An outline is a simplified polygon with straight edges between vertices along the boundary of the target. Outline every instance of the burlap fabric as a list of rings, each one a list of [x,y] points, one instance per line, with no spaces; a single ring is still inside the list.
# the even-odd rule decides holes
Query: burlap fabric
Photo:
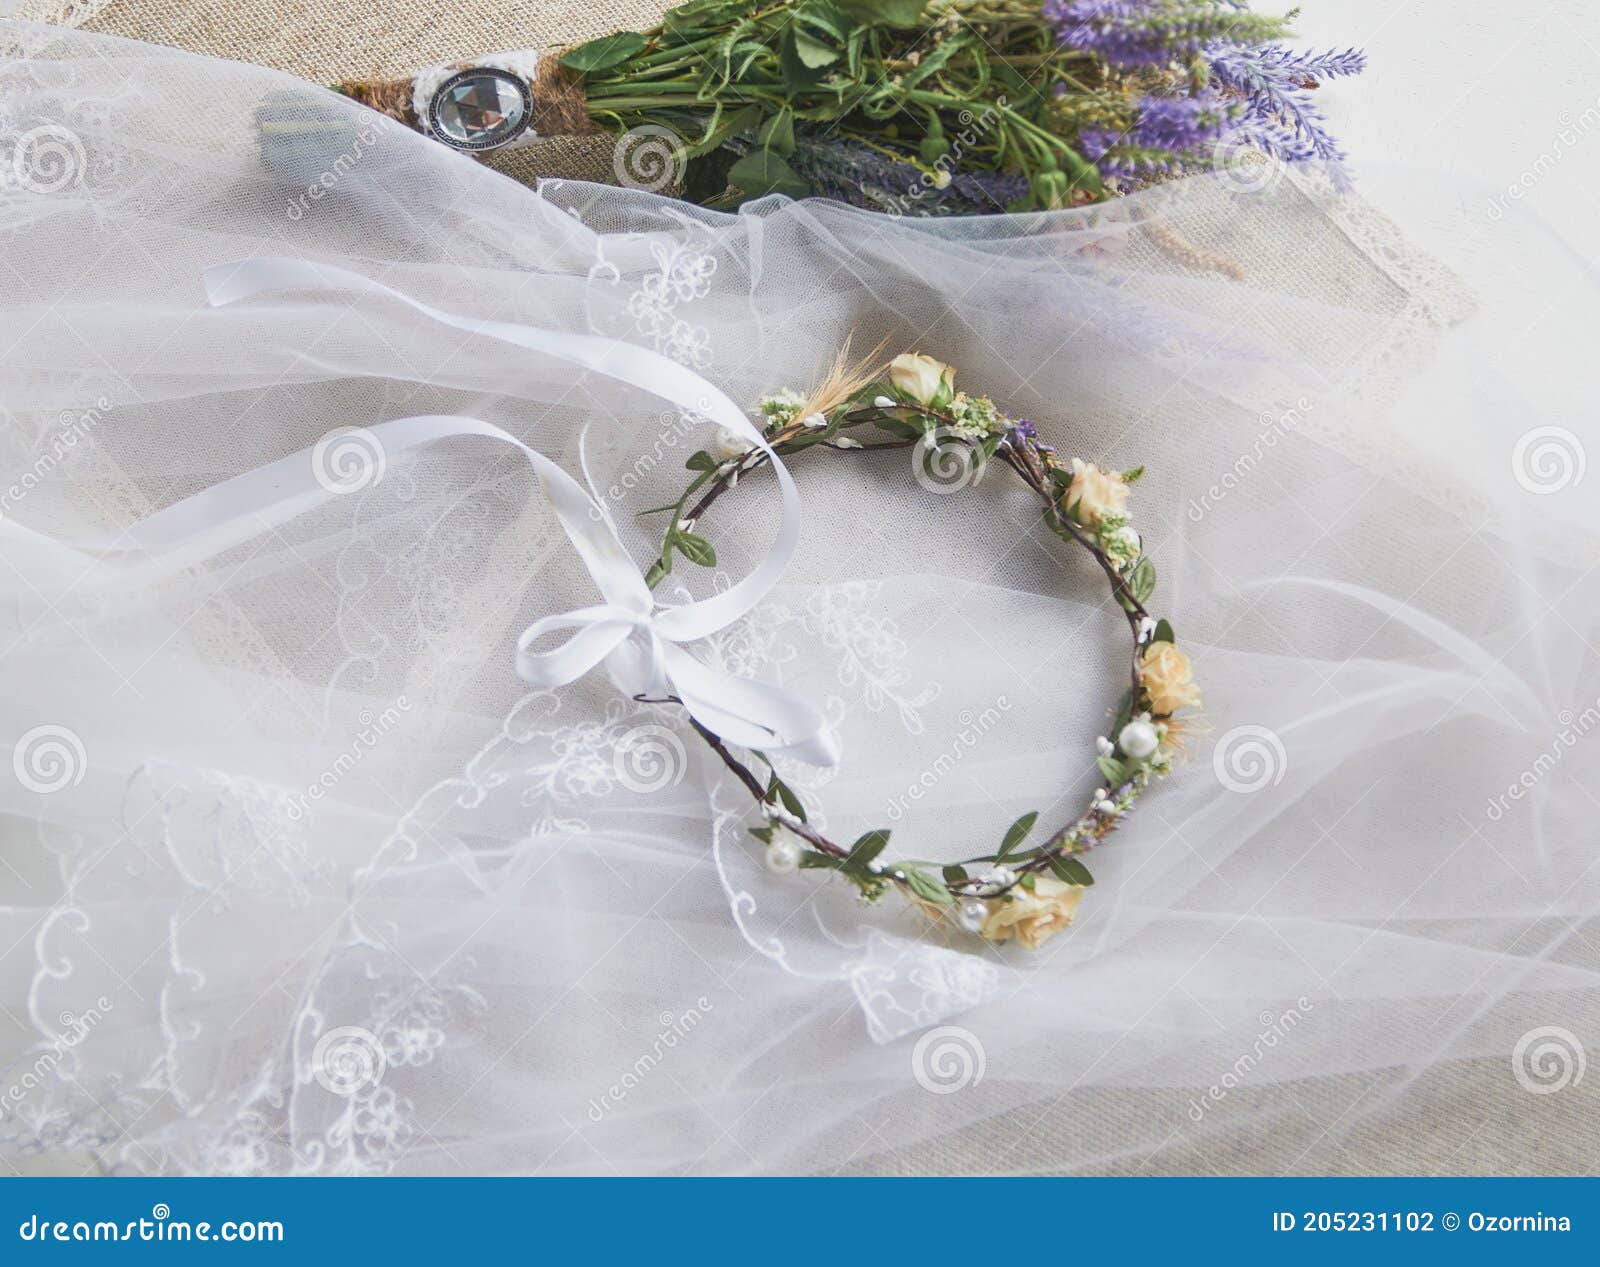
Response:
[[[616,31],[648,28],[672,5],[671,0],[545,0],[541,3],[414,4],[383,0],[290,0],[264,5],[241,4],[234,0],[23,0],[20,16],[276,68],[321,84],[407,75],[422,67],[499,50],[548,48],[575,43]],[[543,138],[530,146],[488,156],[489,164],[526,183],[545,175],[615,183],[612,142],[604,136]]]

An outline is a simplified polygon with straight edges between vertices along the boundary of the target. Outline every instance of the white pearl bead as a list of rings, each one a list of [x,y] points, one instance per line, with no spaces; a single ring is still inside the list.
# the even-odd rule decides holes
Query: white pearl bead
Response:
[[[742,457],[751,447],[740,435],[726,428],[719,428],[710,448],[712,457],[720,461],[727,461]]]
[[[1160,739],[1153,725],[1149,721],[1135,720],[1124,726],[1118,736],[1118,743],[1124,753],[1137,760],[1146,759],[1154,754],[1159,746]]]
[[[988,915],[988,904],[977,898],[966,898],[959,904],[958,921],[965,930],[972,933],[980,933]]]
[[[795,872],[799,866],[801,851],[799,844],[789,835],[779,835],[767,846],[765,859],[768,869],[777,874],[787,874]]]
[[[997,887],[1005,887],[1014,883],[1016,878],[1015,874],[1010,868],[1003,865],[997,865],[987,870],[980,876],[980,880],[985,883]]]

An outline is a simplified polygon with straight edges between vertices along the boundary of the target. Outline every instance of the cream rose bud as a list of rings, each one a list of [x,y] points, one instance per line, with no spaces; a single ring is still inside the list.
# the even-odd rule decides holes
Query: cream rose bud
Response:
[[[1083,897],[1084,889],[1047,876],[1036,876],[1032,892],[1020,886],[1012,889],[1005,900],[995,900],[981,929],[982,937],[997,942],[1007,941],[1013,936],[1028,949],[1036,949],[1052,936],[1070,925],[1077,906]]]
[[[1166,716],[1185,706],[1198,706],[1201,702],[1200,692],[1194,682],[1192,665],[1187,656],[1171,642],[1160,641],[1148,644],[1140,663],[1141,680],[1150,700],[1151,712],[1158,716]]]
[[[907,353],[895,357],[890,363],[889,374],[892,384],[922,404],[928,405],[942,392],[947,395],[953,391],[954,368],[944,363],[919,353]]]
[[[1073,475],[1066,497],[1066,506],[1076,506],[1079,521],[1093,526],[1110,515],[1125,515],[1129,489],[1119,473],[1101,471],[1096,465],[1074,458],[1071,463]]]

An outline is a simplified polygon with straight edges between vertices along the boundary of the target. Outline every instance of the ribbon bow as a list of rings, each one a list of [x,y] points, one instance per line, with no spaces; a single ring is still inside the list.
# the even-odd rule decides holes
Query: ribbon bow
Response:
[[[517,673],[532,685],[551,688],[571,683],[603,662],[616,688],[631,698],[675,694],[698,723],[727,741],[768,752],[781,751],[818,765],[832,765],[838,757],[820,710],[806,700],[779,688],[708,667],[678,645],[708,636],[726,625],[725,612],[711,607],[715,599],[675,606],[660,606],[622,546],[611,522],[595,500],[563,470],[534,453],[541,484],[566,533],[602,594],[605,603],[546,617],[527,627],[517,643]],[[531,649],[540,638],[564,629],[576,630],[563,644],[545,652]]]
[[[730,742],[770,752],[785,752],[818,765],[833,765],[837,752],[819,708],[783,689],[711,669],[684,651],[680,644],[704,638],[740,620],[776,587],[799,539],[799,497],[791,475],[761,432],[724,392],[688,368],[652,350],[605,337],[468,317],[440,310],[355,272],[302,260],[258,257],[210,269],[204,276],[212,305],[222,305],[266,292],[290,289],[361,291],[392,297],[439,324],[561,358],[656,395],[685,411],[707,417],[765,453],[780,484],[782,520],[774,545],[758,567],[726,590],[705,599],[678,606],[660,607],[619,541],[607,511],[559,466],[501,430],[475,421],[474,430],[512,442],[528,457],[567,534],[606,602],[534,622],[518,640],[517,672],[528,683],[548,689],[571,683],[604,661],[615,686],[632,697],[669,692],[681,700],[697,723]],[[542,653],[531,648],[541,636],[566,627],[577,630],[563,645]]]
[[[213,307],[289,289],[371,292],[393,298],[440,324],[548,354],[652,393],[688,412],[706,416],[765,453],[780,484],[782,520],[767,558],[732,586],[705,599],[674,606],[660,606],[624,549],[606,509],[561,467],[498,426],[463,416],[427,415],[376,423],[364,431],[390,454],[452,437],[481,436],[512,445],[528,458],[566,533],[600,590],[604,603],[538,620],[518,640],[516,667],[521,678],[543,689],[570,684],[604,661],[614,684],[631,697],[675,694],[699,724],[727,741],[771,753],[786,752],[817,765],[833,765],[837,753],[820,709],[789,691],[708,667],[680,645],[707,637],[741,619],[776,586],[799,539],[799,498],[792,477],[760,431],[726,395],[695,372],[651,350],[610,338],[472,318],[438,310],[355,272],[296,259],[257,257],[208,269],[203,278]],[[93,555],[99,560],[130,553],[139,556],[105,580],[114,585],[142,585],[218,553],[337,494],[318,482],[310,448],[224,481],[141,520],[115,538],[69,545],[0,521],[0,539],[27,540],[36,547],[36,565]],[[565,643],[546,652],[532,649],[541,636],[567,627],[576,630]]]

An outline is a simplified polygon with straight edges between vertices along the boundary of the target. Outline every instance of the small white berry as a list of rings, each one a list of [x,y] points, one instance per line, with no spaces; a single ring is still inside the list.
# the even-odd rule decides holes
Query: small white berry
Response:
[[[895,407],[897,402],[886,396],[881,395],[874,398],[873,404],[876,408],[885,409]]]
[[[1117,808],[1115,804],[1108,799],[1102,798],[1096,801],[1094,808],[1099,812],[1103,814],[1113,814],[1117,812]]]
[[[820,412],[814,412],[800,419],[802,426],[813,429],[825,428],[828,424],[828,420],[825,415]]]
[[[1104,736],[1101,736],[1096,739],[1096,749],[1101,756],[1108,757],[1112,756],[1114,751],[1114,746],[1110,739]]]
[[[769,870],[777,874],[789,874],[798,870],[801,854],[801,850],[797,841],[785,832],[776,835],[766,849],[765,861]]]
[[[710,449],[712,456],[719,461],[730,461],[742,457],[751,447],[743,437],[728,428],[718,428]]]
[[[1133,720],[1123,727],[1118,736],[1118,743],[1124,753],[1136,760],[1145,760],[1156,752],[1160,744],[1160,738],[1155,727],[1147,720]]]

